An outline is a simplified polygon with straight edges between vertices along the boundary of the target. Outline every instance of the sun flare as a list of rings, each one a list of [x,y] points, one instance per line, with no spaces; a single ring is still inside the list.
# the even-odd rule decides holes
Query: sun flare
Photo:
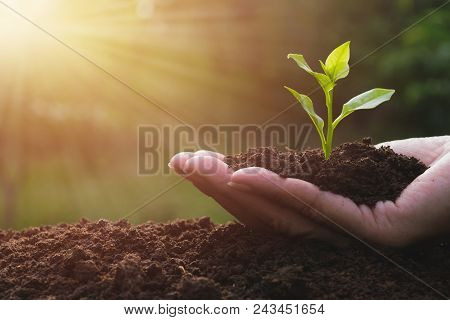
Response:
[[[54,19],[51,13],[52,6],[50,1],[43,0],[35,2],[23,1],[3,1],[0,4],[0,41],[2,50],[15,51],[25,47],[33,43],[38,31],[27,19],[34,21],[40,21],[44,20],[48,23],[52,23]]]

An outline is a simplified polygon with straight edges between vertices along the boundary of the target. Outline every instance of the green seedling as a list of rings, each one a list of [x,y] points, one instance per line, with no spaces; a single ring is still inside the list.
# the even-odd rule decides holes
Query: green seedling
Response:
[[[348,63],[350,56],[350,42],[346,42],[337,48],[333,50],[324,63],[319,60],[324,73],[317,72],[313,71],[307,63],[302,54],[289,54],[287,58],[291,58],[296,62],[298,66],[316,79],[325,94],[325,100],[327,111],[327,126],[326,137],[324,131],[324,120],[315,112],[312,100],[306,95],[301,94],[292,88],[285,87],[300,103],[311,119],[320,137],[325,159],[329,159],[332,149],[333,133],[338,124],[346,117],[355,111],[366,109],[372,109],[384,102],[390,100],[391,96],[394,94],[395,90],[376,88],[363,93],[353,98],[343,105],[341,114],[333,121],[333,94],[337,81],[344,78],[349,74],[350,68]]]

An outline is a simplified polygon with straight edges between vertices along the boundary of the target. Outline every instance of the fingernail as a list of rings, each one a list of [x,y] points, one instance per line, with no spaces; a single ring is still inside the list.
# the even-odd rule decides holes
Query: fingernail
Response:
[[[253,189],[248,186],[243,184],[241,184],[234,182],[228,182],[227,185],[232,188],[235,189],[242,191],[248,192],[252,190]]]

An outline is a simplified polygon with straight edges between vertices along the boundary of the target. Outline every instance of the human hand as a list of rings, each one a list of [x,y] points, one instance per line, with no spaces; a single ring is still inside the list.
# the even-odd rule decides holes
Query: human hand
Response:
[[[390,246],[403,246],[422,239],[450,231],[450,136],[421,138],[388,142],[376,146],[387,145],[398,153],[418,158],[430,168],[411,183],[402,193],[395,203],[391,201],[378,202],[374,208],[363,205],[356,205],[352,200],[336,194],[320,190],[317,186],[299,179],[283,178],[272,172],[262,168],[246,168],[234,172],[222,161],[223,155],[206,151],[179,154],[173,157],[169,165],[192,182],[203,192],[213,198],[242,222],[258,228],[262,228],[287,234],[334,241],[343,239],[341,235],[345,233],[362,240]]]

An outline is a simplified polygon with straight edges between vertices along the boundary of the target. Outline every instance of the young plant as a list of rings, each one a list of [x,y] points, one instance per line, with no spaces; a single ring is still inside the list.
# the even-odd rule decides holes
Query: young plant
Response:
[[[311,119],[320,136],[325,159],[329,159],[332,149],[333,133],[338,124],[346,117],[357,110],[372,109],[384,102],[390,100],[391,96],[394,94],[395,90],[377,88],[363,93],[353,98],[343,105],[341,114],[333,121],[333,93],[337,81],[344,78],[349,74],[350,42],[346,42],[337,48],[333,50],[324,63],[320,59],[319,61],[324,73],[317,72],[313,71],[307,63],[302,54],[289,54],[287,58],[291,58],[296,62],[298,66],[316,79],[325,94],[325,102],[327,110],[327,124],[326,137],[324,131],[324,120],[315,112],[312,100],[308,96],[301,94],[295,90],[286,86],[285,87],[300,103]]]

